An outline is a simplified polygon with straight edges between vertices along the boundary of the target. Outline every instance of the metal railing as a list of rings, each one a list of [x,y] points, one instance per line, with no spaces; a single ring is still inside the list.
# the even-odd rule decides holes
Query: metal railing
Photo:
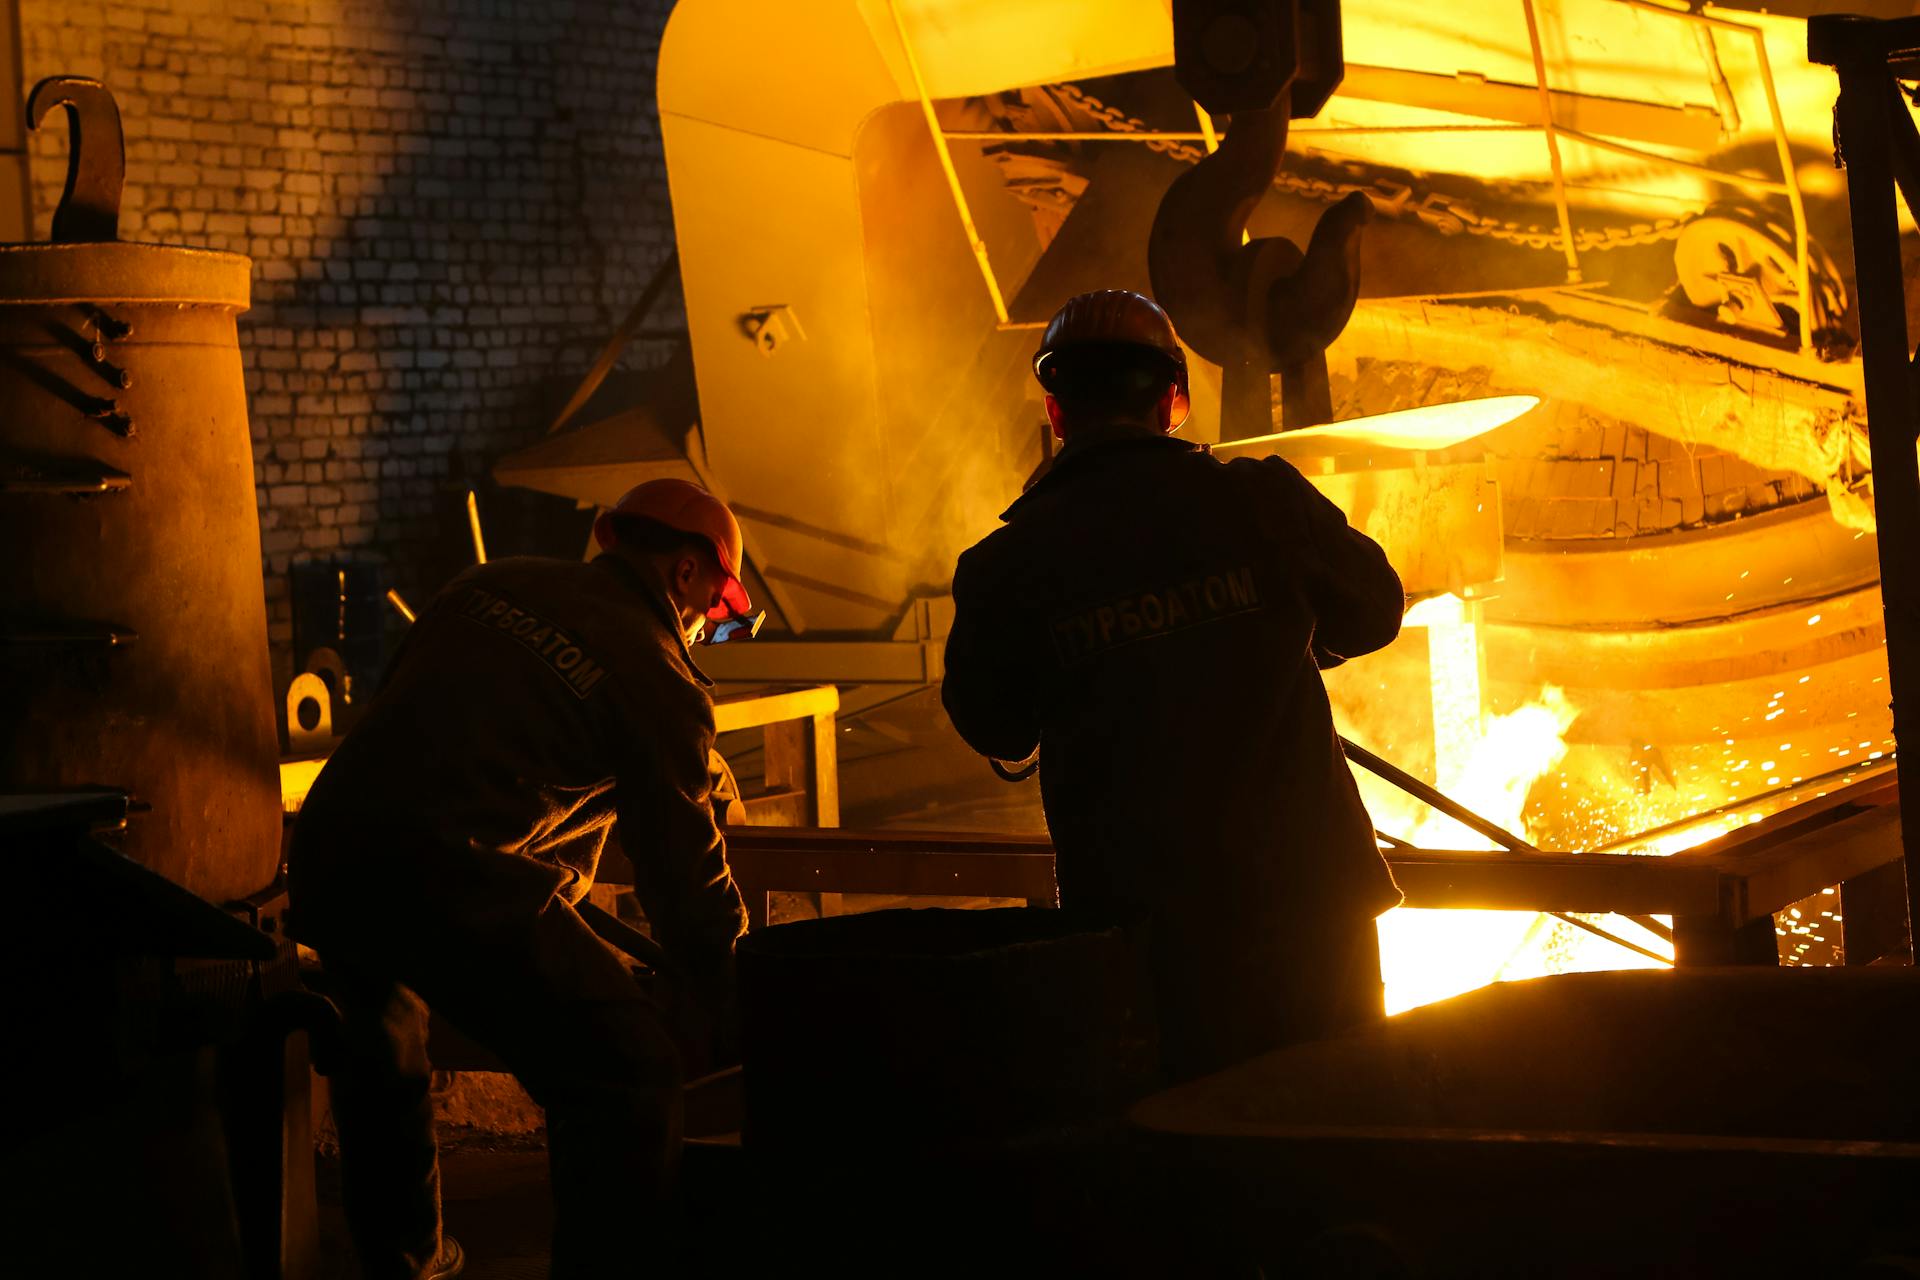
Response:
[[[1804,353],[1812,348],[1812,297],[1807,220],[1762,29],[1754,26],[1689,10],[1675,9],[1651,0],[1612,0],[1630,9],[1680,21],[1709,34],[1720,30],[1750,38],[1768,106],[1770,122],[1783,177],[1778,182],[1714,168],[1632,146],[1559,125],[1554,116],[1542,44],[1533,0],[1522,0],[1542,106],[1541,128],[1549,154],[1569,283],[1578,283],[1581,275],[1558,146],[1561,139],[1753,191],[1787,197],[1794,229],[1799,349]]]

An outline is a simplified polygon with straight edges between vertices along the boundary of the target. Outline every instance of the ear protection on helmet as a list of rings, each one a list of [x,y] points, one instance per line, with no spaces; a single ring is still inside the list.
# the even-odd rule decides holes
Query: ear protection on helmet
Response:
[[[1191,402],[1185,365],[1181,364],[1174,388],[1166,433],[1170,435],[1178,432],[1190,415],[1191,411]]]

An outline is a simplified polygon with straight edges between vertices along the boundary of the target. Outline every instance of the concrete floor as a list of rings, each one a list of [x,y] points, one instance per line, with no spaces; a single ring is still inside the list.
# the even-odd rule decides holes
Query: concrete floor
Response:
[[[462,1280],[545,1280],[549,1273],[548,1251],[552,1220],[546,1149],[534,1142],[504,1143],[496,1139],[454,1140],[446,1143],[441,1152],[445,1230],[465,1248],[469,1264]],[[317,1280],[360,1280],[361,1273],[351,1254],[339,1200],[337,1166],[325,1161],[321,1167],[320,1198],[321,1264]]]
[[[552,1215],[546,1149],[493,1151],[454,1148],[443,1161],[444,1228],[468,1251],[468,1280],[546,1280]]]

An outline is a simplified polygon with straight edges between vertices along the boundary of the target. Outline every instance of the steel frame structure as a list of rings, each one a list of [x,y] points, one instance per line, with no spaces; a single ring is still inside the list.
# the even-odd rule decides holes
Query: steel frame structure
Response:
[[[1673,168],[1746,189],[1787,197],[1794,228],[1798,294],[1799,346],[1803,353],[1812,349],[1812,294],[1806,214],[1762,31],[1759,27],[1689,10],[1678,10],[1647,0],[1613,0],[1631,9],[1681,21],[1708,35],[1720,30],[1751,39],[1783,179],[1778,182],[1717,170],[1555,125],[1533,0],[1523,0],[1542,99],[1542,129],[1554,159],[1556,199],[1561,209],[1563,245],[1569,260],[1570,282],[1578,282],[1579,272],[1564,184],[1559,177],[1556,140],[1563,137],[1598,149]]]
[[[1410,907],[1542,911],[1662,963],[1666,958],[1578,915],[1617,915],[1660,937],[1669,932],[1652,916],[1670,916],[1675,965],[1776,962],[1773,913],[1825,888],[1857,881],[1897,859],[1895,782],[1883,776],[1842,788],[1815,802],[1771,817],[1695,849],[1667,857],[1516,851],[1425,850],[1402,845],[1384,852]],[[775,890],[1009,898],[1047,906],[1054,903],[1054,852],[1049,838],[961,832],[824,830],[783,827],[733,827],[727,832],[728,854],[755,925],[766,923],[768,894]],[[1849,964],[1875,958],[1850,946]]]
[[[1833,14],[1808,20],[1809,60],[1835,68],[1840,86],[1835,111],[1836,160],[1847,170],[1876,517],[1896,753],[1915,728],[1915,696],[1920,690],[1920,468],[1916,464],[1916,442],[1920,440],[1920,394],[1909,329],[1896,190],[1912,215],[1920,216],[1920,139],[1898,80],[1920,78],[1920,18],[1881,20]],[[1902,823],[1909,939],[1920,918],[1920,832]],[[1920,769],[1902,769],[1899,788],[1902,810],[1920,813]]]
[[[1557,122],[1534,0],[1521,0],[1535,69],[1541,118],[1532,124],[1299,127],[1291,131],[1297,135],[1492,132],[1540,131],[1549,157],[1552,188],[1569,286],[1583,283],[1559,146],[1561,139],[1759,193],[1786,197],[1793,223],[1798,307],[1798,348],[1803,354],[1812,351],[1810,250],[1805,210],[1762,30],[1751,25],[1644,0],[1612,0],[1629,8],[1686,23],[1709,39],[1716,30],[1751,39],[1783,177],[1778,181],[1713,168],[1655,151],[1631,146]],[[1195,103],[1200,131],[1108,131],[1026,132],[950,131],[942,129],[896,0],[886,2],[960,222],[977,263],[1001,329],[1040,327],[1039,322],[1013,322],[987,246],[979,233],[952,158],[950,142],[1202,142],[1210,153],[1217,145],[1217,134],[1207,113]]]

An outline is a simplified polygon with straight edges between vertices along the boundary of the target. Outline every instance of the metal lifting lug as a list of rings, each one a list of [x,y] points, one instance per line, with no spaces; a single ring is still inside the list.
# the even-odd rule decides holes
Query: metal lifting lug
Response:
[[[125,174],[124,140],[118,108],[111,94],[99,81],[84,77],[58,76],[40,80],[29,97],[26,116],[36,130],[55,107],[66,107],[70,138],[67,175],[63,195],[52,220],[52,241],[59,244],[116,241]]]

